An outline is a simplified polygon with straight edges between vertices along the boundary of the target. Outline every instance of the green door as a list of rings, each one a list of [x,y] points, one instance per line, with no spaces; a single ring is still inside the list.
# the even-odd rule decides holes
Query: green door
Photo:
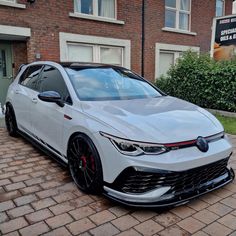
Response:
[[[11,45],[9,44],[1,44],[0,42],[0,102],[2,105],[2,107],[5,103],[6,96],[8,88],[12,81],[13,76],[12,61],[12,54]]]

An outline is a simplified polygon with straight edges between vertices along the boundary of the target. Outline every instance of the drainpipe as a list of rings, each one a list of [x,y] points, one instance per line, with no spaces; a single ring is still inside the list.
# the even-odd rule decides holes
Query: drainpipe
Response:
[[[144,56],[145,50],[145,0],[142,0],[142,35],[141,40],[142,40],[141,44],[142,42],[141,55],[141,74],[143,78],[144,76],[144,66],[145,54]]]

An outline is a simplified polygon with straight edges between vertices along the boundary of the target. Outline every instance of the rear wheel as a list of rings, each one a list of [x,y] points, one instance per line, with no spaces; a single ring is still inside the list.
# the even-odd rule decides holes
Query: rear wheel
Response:
[[[12,106],[8,104],[6,107],[5,117],[5,121],[7,129],[8,132],[10,136],[15,137],[18,135],[17,130],[18,132],[17,124],[15,116],[14,110]]]
[[[103,180],[102,171],[102,167],[99,155],[97,151],[95,146],[92,141],[89,137],[83,134],[76,134],[70,142],[68,152],[68,161],[70,172],[74,181],[79,188],[84,191],[88,193],[100,193],[102,189]]]

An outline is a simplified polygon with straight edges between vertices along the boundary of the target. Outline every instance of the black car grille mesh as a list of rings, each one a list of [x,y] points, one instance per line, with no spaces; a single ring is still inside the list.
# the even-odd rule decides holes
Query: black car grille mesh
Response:
[[[176,195],[193,190],[201,189],[203,186],[206,187],[208,183],[217,178],[227,173],[227,168],[228,158],[207,165],[196,168],[186,171],[178,172],[166,171],[162,171],[154,173],[134,170],[136,168],[128,168],[121,173],[112,185],[113,185],[113,188],[126,193],[143,193],[154,189],[160,187],[167,186],[171,186],[171,192],[176,194]]]

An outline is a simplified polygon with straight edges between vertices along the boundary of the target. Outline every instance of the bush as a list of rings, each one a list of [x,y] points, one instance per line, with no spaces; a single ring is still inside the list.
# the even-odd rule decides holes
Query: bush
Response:
[[[163,76],[156,81],[156,85],[163,91],[172,96],[178,97],[180,98],[196,104],[202,107],[222,110],[236,112],[236,59],[229,61],[216,61],[211,59],[209,55],[199,55],[189,50],[188,52],[184,53],[183,57],[179,58],[176,64],[169,69],[167,76]]]

